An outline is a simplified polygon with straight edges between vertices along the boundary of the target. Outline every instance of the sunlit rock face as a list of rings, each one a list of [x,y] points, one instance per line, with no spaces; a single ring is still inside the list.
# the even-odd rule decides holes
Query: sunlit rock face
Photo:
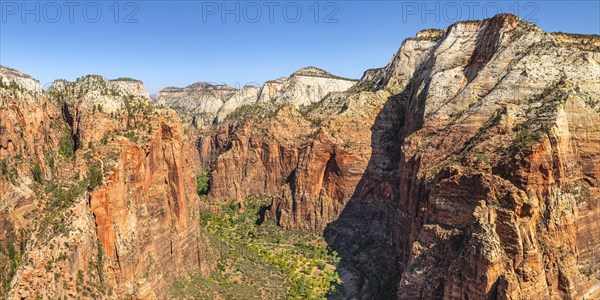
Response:
[[[330,93],[343,92],[347,90],[355,84],[355,80],[338,77],[318,68],[312,67],[306,67],[295,72],[289,77],[267,82],[263,87],[260,94],[259,101],[291,104],[296,106],[307,105],[318,102]]]
[[[199,200],[194,188],[196,167],[195,152],[183,130],[180,119],[173,110],[154,107],[142,82],[130,79],[108,80],[99,76],[85,76],[74,82],[56,81],[47,93],[39,89],[36,81],[25,75],[2,68],[3,84],[0,88],[0,212],[0,276],[3,283],[0,293],[6,299],[28,299],[40,296],[59,299],[87,295],[92,298],[110,299],[121,298],[166,298],[172,278],[193,268],[208,272],[204,258],[205,240],[199,229]],[[4,78],[13,79],[8,84]]]
[[[157,96],[157,104],[172,108],[178,112],[186,122],[198,128],[206,128],[214,124],[222,123],[230,113],[243,106],[256,105],[279,105],[288,104],[298,107],[318,102],[329,93],[342,92],[347,90],[354,85],[357,81],[336,76],[315,67],[306,67],[295,72],[288,78],[283,77],[272,81],[268,81],[261,87],[250,85],[246,85],[238,89],[222,84],[214,84],[203,82],[198,82],[184,88],[169,87],[160,91]]]
[[[198,143],[202,164],[212,166],[212,185],[209,199],[225,202],[258,193],[275,197],[268,215],[286,229],[323,231],[335,249],[380,274],[381,296],[403,299],[474,298],[518,299],[539,297],[556,299],[589,297],[597,286],[600,257],[595,250],[600,242],[599,220],[600,130],[600,38],[593,36],[548,33],[512,15],[500,15],[483,21],[460,22],[445,29],[424,31],[405,41],[390,63],[384,68],[368,70],[361,80],[348,89],[297,99],[285,96],[291,81],[302,82],[307,74],[301,73],[267,83],[261,92],[260,102],[280,102],[284,106],[255,116],[229,120],[200,135]]]
[[[28,75],[20,72],[16,70],[0,65],[0,83],[8,86],[12,84],[30,92],[41,92],[42,88],[39,81],[34,79]]]

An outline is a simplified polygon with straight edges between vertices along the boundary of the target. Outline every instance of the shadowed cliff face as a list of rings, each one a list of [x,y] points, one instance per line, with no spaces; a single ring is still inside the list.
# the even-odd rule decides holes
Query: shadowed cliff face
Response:
[[[398,216],[400,205],[399,189],[400,175],[398,167],[401,159],[399,148],[401,144],[400,132],[403,122],[403,110],[401,98],[391,95],[376,117],[370,129],[371,155],[362,175],[338,217],[324,228],[324,236],[332,248],[342,256],[341,268],[356,268],[368,283],[357,289],[357,298],[387,299],[395,297],[394,293],[399,277],[403,270],[402,262],[408,255],[406,232],[410,231],[411,223],[407,216]]]
[[[600,78],[596,53],[559,44],[553,37],[511,16],[499,16],[486,21],[453,25],[448,29],[401,93],[391,98],[378,115],[372,128],[372,156],[355,192],[338,219],[326,228],[325,235],[346,260],[362,263],[366,270],[379,278],[381,293],[396,290],[399,299],[430,298],[520,298],[541,295],[547,298],[582,297],[598,282],[593,274],[599,258],[589,254],[598,245],[598,232],[588,226],[598,221],[598,156],[600,152],[597,103]]]
[[[484,21],[456,23],[445,30],[420,33],[417,38],[407,40],[389,65],[382,69],[369,70],[358,84],[346,92],[328,95],[317,105],[258,120],[222,125],[218,133],[200,141],[201,159],[213,166],[212,189],[209,199],[221,201],[244,198],[252,194],[275,195],[268,217],[276,218],[283,228],[323,231],[332,248],[341,253],[343,264],[356,266],[369,282],[357,295],[368,298],[483,298],[516,299],[541,295],[546,298],[581,297],[590,293],[598,282],[596,267],[600,258],[594,252],[600,237],[595,225],[600,215],[598,200],[599,149],[598,106],[600,80],[597,38],[549,34],[513,16],[501,15]]]

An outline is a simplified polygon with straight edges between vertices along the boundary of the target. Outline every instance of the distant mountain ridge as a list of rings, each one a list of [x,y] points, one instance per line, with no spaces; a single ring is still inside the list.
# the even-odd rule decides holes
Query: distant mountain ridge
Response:
[[[288,103],[295,105],[307,105],[319,101],[328,93],[343,92],[359,81],[336,76],[316,67],[307,67],[298,70],[287,78],[283,77],[275,80],[267,81],[262,87],[248,86],[238,89],[222,84],[213,84],[205,82],[198,82],[183,88],[173,87],[164,88],[157,95],[156,100],[158,104],[175,109],[189,122],[193,122],[195,126],[207,126],[218,123],[226,118],[229,113],[244,105],[258,104],[267,102]]]

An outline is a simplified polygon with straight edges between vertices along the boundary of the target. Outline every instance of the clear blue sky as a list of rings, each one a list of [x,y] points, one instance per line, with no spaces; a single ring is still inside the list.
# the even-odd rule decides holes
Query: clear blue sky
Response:
[[[259,83],[290,74],[301,67],[313,65],[340,76],[359,78],[365,69],[383,66],[389,61],[404,39],[425,28],[443,28],[460,19],[479,19],[492,16],[497,12],[515,13],[548,31],[600,34],[600,1],[517,1],[485,2],[403,1],[393,1],[281,2],[276,6],[275,2],[197,1],[136,1],[128,2],[100,1],[94,2],[52,1],[14,1],[0,0],[0,64],[14,68],[31,75],[47,85],[57,78],[72,80],[86,74],[99,74],[109,78],[130,77],[143,80],[152,94],[167,86],[185,86],[197,81],[236,84]],[[234,11],[223,16],[223,8]]]

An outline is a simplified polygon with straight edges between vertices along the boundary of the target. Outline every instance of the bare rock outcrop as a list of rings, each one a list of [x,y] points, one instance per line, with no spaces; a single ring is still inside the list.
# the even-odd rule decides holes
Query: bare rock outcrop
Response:
[[[208,271],[204,258],[206,244],[199,230],[199,200],[194,188],[197,163],[193,158],[195,152],[189,143],[177,114],[169,109],[158,109],[151,103],[141,82],[125,79],[110,81],[98,76],[86,76],[75,82],[57,81],[49,92],[34,93],[23,89],[0,88],[2,100],[0,126],[0,197],[1,201],[0,274],[2,281],[2,296],[9,299],[34,298],[38,296],[57,298],[81,296],[92,298],[165,298],[168,294],[167,287],[174,277],[197,268]]]
[[[217,85],[201,82],[182,88],[169,87],[162,90],[157,97],[157,104],[175,109],[187,123],[201,129],[208,128],[214,124],[222,123],[228,116],[239,108],[254,107],[290,104],[297,107],[318,102],[328,94],[346,91],[355,84],[356,80],[338,77],[316,67],[306,67],[295,72],[288,78],[283,77],[278,79],[266,82],[262,87],[247,85],[240,89],[236,89],[225,85]]]
[[[347,90],[357,82],[351,79],[343,78],[333,75],[323,70],[313,67],[306,67],[295,72],[288,78],[282,78],[272,81],[267,81],[261,90],[258,102],[274,102],[280,104],[292,104],[296,106],[307,105],[317,102],[324,98],[328,93],[343,92]]]
[[[314,103],[308,107],[288,107],[238,121],[229,120],[199,140],[200,159],[213,167],[210,201],[240,200],[252,194],[266,194],[274,197],[268,217],[275,218],[283,228],[323,231],[333,247],[347,259],[357,263],[378,282],[375,296],[405,299],[468,298],[522,299],[535,297],[554,298],[579,298],[597,293],[599,256],[594,252],[600,239],[597,223],[599,219],[600,113],[598,109],[600,80],[597,37],[550,34],[514,16],[502,14],[488,20],[459,22],[443,30],[427,30],[406,41],[386,68],[368,70],[360,82],[345,91],[287,103]],[[279,79],[262,89],[271,88],[276,96],[289,79]]]
[[[0,65],[0,84],[1,84],[8,88],[12,85],[13,88],[20,88],[26,90],[30,92],[35,92],[39,93],[43,90],[39,81],[26,74],[20,72],[16,70]]]
[[[222,106],[220,106],[217,112],[213,123],[219,123],[223,121],[227,116],[233,112],[238,108],[245,105],[250,105],[256,102],[260,91],[258,87],[250,85],[246,85],[236,92],[224,102]]]
[[[174,109],[184,118],[184,121],[197,126],[207,126],[213,123],[217,113],[224,103],[237,92],[237,89],[223,84],[214,84],[203,82],[198,82],[184,88],[168,87],[162,90],[158,93],[156,103],[160,105]]]
[[[69,98],[64,100],[72,102],[77,100],[81,105],[81,109],[92,111],[98,111],[108,113],[116,113],[121,110],[127,109],[132,99],[140,99],[148,104],[151,100],[148,92],[144,84],[140,81],[128,78],[121,78],[113,80],[108,80],[100,75],[88,75],[77,79],[75,83],[69,82],[65,80],[55,80],[49,89],[50,93],[56,95],[68,95]]]

